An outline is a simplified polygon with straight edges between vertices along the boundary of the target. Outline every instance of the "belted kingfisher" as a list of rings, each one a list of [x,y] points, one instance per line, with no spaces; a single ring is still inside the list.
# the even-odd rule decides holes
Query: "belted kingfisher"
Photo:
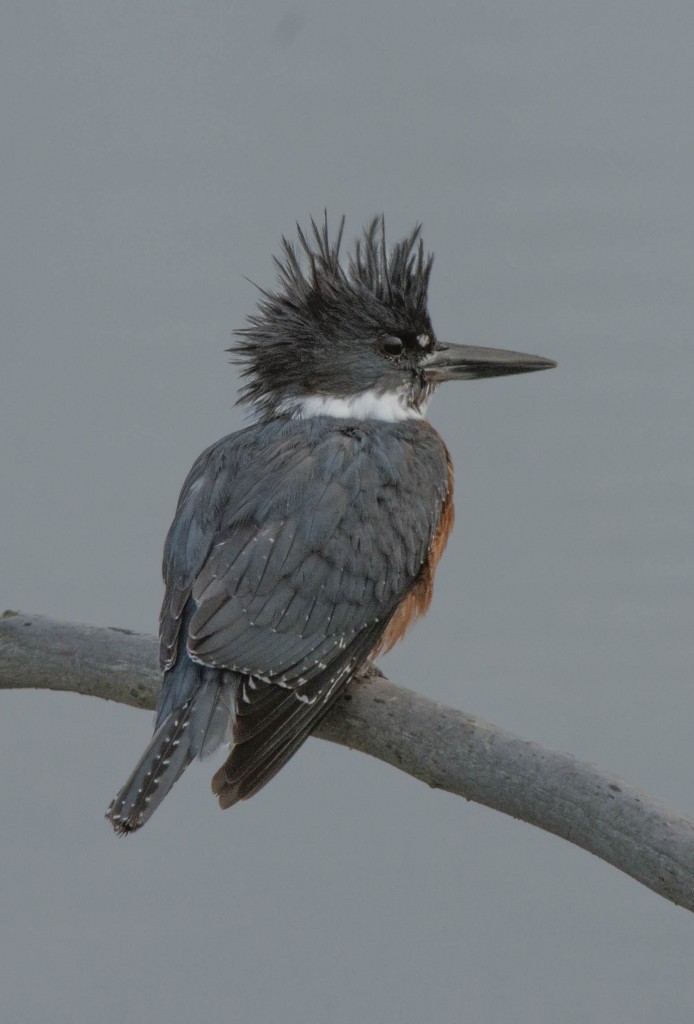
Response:
[[[185,481],[163,551],[165,594],[160,619],[160,658],[164,675],[153,739],[106,814],[118,834],[130,833],[146,822],[190,762],[230,742],[230,754],[211,782],[222,809],[257,793],[295,753],[366,660],[390,648],[430,605],[435,570],[453,526],[453,466],[444,442],[425,417],[429,400],[440,382],[531,372],[556,366],[551,360],[515,352],[439,342],[434,332],[426,303],[433,256],[425,254],[418,227],[388,251],[383,218],[374,218],[343,263],[340,254],[344,217],[333,240],[326,219],[307,233],[298,228],[298,247],[283,238],[276,291],[262,291],[257,309],[231,349],[245,379],[239,401],[255,408],[255,422],[215,443],[199,456]]]

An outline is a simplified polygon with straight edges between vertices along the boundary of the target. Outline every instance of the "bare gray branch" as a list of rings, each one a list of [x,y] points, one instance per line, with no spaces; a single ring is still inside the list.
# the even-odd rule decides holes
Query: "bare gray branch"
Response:
[[[374,668],[352,686],[315,732],[317,736],[361,751],[396,767],[427,784],[496,809],[549,831],[591,852],[674,903],[694,911],[694,822],[597,767],[515,736],[498,727],[392,684]],[[44,688],[88,694],[144,708],[154,708],[160,683],[156,639],[122,630],[70,624],[30,614],[7,612],[0,620],[0,688]]]

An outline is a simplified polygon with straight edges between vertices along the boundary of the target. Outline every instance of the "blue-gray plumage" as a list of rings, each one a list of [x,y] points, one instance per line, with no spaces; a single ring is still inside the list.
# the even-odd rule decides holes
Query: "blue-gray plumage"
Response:
[[[453,523],[452,470],[444,442],[423,416],[427,401],[439,380],[541,369],[554,364],[536,357],[438,343],[425,304],[431,258],[425,259],[417,231],[389,253],[374,221],[344,270],[339,260],[339,244],[314,227],[313,245],[300,233],[307,271],[286,241],[278,294],[267,292],[236,350],[248,379],[243,399],[256,405],[259,421],[217,442],[197,459],[183,487],[164,550],[163,571],[166,590],[160,620],[161,663],[164,675],[153,740],[107,814],[118,833],[132,832],[147,820],[190,761],[230,741],[230,756],[213,778],[213,788],[223,808],[259,790],[296,751],[366,659],[395,642],[430,602],[434,571]]]

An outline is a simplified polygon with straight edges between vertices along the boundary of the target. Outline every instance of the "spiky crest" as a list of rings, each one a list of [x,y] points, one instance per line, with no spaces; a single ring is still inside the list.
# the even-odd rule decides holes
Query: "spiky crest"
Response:
[[[243,365],[242,376],[246,379],[238,402],[250,402],[263,409],[276,405],[278,392],[283,387],[296,392],[308,390],[312,369],[319,370],[319,360],[330,360],[337,348],[376,335],[405,331],[418,332],[428,329],[427,294],[433,256],[424,253],[420,224],[388,251],[383,216],[373,218],[347,255],[346,266],[340,258],[345,219],[343,215],[333,239],[330,235],[326,213],[321,225],[311,218],[309,233],[297,225],[298,247],[283,236],[281,255],[273,258],[277,270],[278,288],[272,291],[259,288],[261,297],[255,314],[248,317],[247,326],[235,332],[238,340],[230,350],[234,361]]]

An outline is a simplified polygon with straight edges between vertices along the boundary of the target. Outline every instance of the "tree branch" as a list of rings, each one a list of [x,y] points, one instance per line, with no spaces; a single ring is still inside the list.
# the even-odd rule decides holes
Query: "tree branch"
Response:
[[[392,684],[374,667],[353,683],[316,730],[314,735],[361,751],[390,764],[428,784],[504,812],[560,836],[598,856],[672,902],[694,911],[694,822],[594,766],[516,736],[496,726]],[[160,685],[156,639],[128,631],[71,624],[22,613],[6,612],[0,621],[0,688],[44,688],[88,694],[143,708],[154,708]]]

